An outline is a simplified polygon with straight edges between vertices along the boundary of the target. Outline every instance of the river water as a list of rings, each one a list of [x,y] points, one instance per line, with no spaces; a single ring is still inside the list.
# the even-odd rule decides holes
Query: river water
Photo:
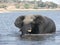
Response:
[[[18,11],[6,13],[0,13],[0,45],[60,45],[60,11],[59,10],[57,11]],[[30,14],[38,14],[36,15],[40,14],[44,16],[46,16],[52,19],[52,21],[53,19],[56,25],[56,34],[55,34],[48,36],[44,36],[42,39],[42,37],[37,39],[36,41],[33,37],[33,39],[27,39],[29,40],[23,39],[20,38],[20,33],[18,28],[16,26],[15,28],[14,22],[17,17],[21,15],[29,15]]]

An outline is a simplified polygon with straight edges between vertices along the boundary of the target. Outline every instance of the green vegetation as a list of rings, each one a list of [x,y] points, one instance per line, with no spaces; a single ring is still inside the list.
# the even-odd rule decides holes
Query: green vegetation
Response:
[[[51,1],[49,6],[53,8],[57,8],[58,5],[52,2]]]
[[[0,4],[1,4],[3,5],[0,5],[0,8],[6,8],[8,5],[7,6],[5,4],[12,3],[10,4],[14,6],[18,9],[22,6],[22,8],[28,9],[32,7],[34,9],[44,8],[48,9],[46,8],[53,8],[51,9],[60,7],[60,5],[57,4],[53,2],[47,2],[49,1],[44,2],[41,0],[39,1],[35,0],[31,1],[27,1],[23,0],[24,1],[18,0],[4,0],[6,1],[0,0]],[[2,3],[6,3],[4,4]],[[20,4],[21,4],[21,5],[20,6]],[[32,5],[33,5],[34,6],[32,6]]]
[[[46,3],[43,2],[39,4],[38,3],[38,7],[42,7],[40,8],[44,7],[49,8],[57,8],[58,5],[52,2],[47,2],[49,3],[45,2]]]
[[[17,9],[21,7],[19,6],[21,5],[17,4],[15,6]]]
[[[46,4],[42,2],[41,4],[38,4],[38,7],[45,7],[46,5]]]
[[[4,5],[0,5],[0,8],[6,8],[8,6]]]
[[[29,8],[29,4],[25,4],[24,6],[27,10]]]

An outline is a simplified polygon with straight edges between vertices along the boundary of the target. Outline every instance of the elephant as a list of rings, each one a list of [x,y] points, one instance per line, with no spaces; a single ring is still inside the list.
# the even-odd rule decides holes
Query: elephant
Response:
[[[26,15],[24,16],[25,15],[21,16],[17,17],[17,18],[14,23],[16,27],[18,27],[22,33],[21,32],[21,36],[25,34],[42,34],[55,33],[56,31],[56,27],[55,22],[51,19],[45,16],[39,15]]]

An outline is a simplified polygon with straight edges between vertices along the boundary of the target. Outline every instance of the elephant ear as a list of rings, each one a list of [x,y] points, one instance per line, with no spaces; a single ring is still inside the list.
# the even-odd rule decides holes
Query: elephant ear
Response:
[[[36,15],[34,20],[36,24],[40,24],[44,23],[44,18],[40,15]]]
[[[24,16],[19,16],[15,21],[15,23],[14,23],[16,27],[21,28],[23,25]]]

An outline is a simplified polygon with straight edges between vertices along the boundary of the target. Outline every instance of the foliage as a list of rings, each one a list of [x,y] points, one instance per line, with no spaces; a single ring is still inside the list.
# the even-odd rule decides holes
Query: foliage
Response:
[[[16,8],[20,8],[20,5],[18,4],[15,5]]]
[[[25,4],[24,6],[27,10],[29,8],[29,4]]]
[[[45,7],[47,5],[45,3],[41,2],[41,4],[38,4],[38,7]]]
[[[4,5],[0,5],[0,8],[6,8],[8,6]]]
[[[53,8],[57,8],[58,5],[52,2],[49,2],[52,4],[50,6]]]
[[[8,2],[12,3],[11,2],[14,4],[15,2],[16,5],[15,6],[16,8],[20,8],[20,6],[21,8],[20,3],[23,3],[23,5],[22,6],[27,9],[31,7],[32,7],[31,4],[33,4],[33,7],[34,9],[43,8],[57,8],[58,6],[56,3],[52,2],[47,2],[49,1],[44,2],[40,1],[42,2],[35,0],[31,1],[30,3],[28,0],[26,4],[24,1],[24,0],[23,1],[23,2],[21,0],[14,0],[6,1],[8,0],[3,1],[5,0],[0,0],[0,3],[4,3],[8,4],[6,2],[10,3]],[[0,5],[0,8],[6,8],[7,6],[5,4],[3,5],[4,4]],[[60,6],[59,5],[59,7],[60,7]]]
[[[40,8],[44,7],[53,8],[57,8],[58,5],[52,2],[47,2],[49,3],[44,2],[46,3],[42,2],[39,4],[38,3],[38,7],[42,7]]]

